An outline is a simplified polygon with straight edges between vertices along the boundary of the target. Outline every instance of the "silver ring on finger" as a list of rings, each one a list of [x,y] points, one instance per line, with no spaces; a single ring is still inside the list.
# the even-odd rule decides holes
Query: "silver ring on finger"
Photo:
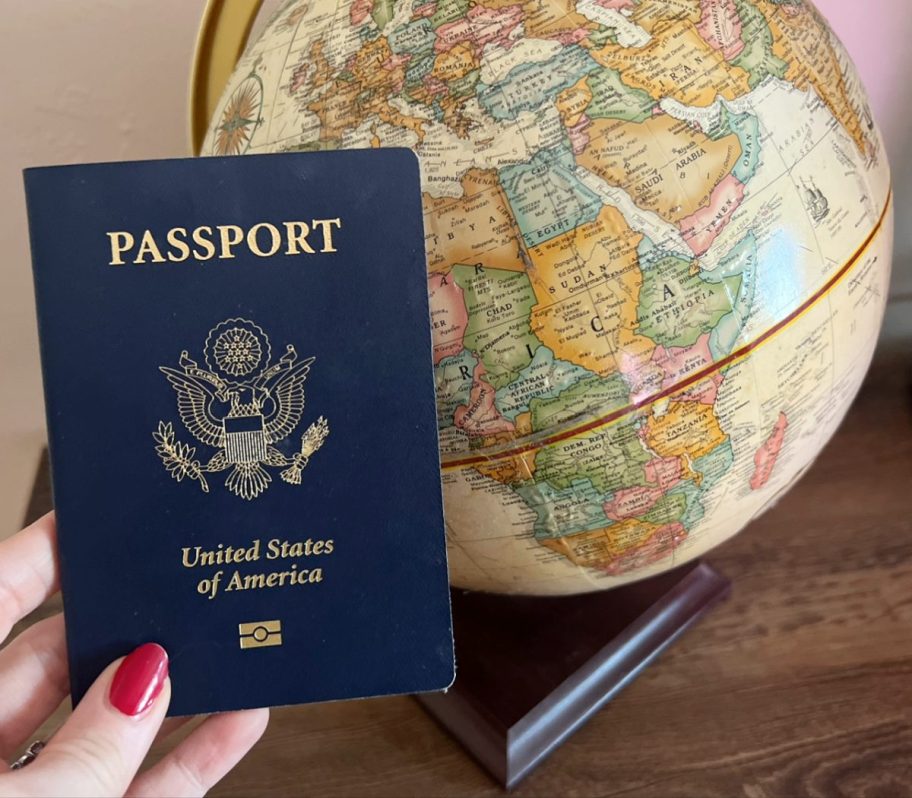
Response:
[[[10,770],[19,770],[32,763],[46,746],[45,742],[41,740],[37,740],[30,744],[25,753],[10,765]]]

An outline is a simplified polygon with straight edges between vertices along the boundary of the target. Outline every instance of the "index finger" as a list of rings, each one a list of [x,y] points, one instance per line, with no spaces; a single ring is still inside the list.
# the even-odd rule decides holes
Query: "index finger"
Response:
[[[4,641],[15,623],[41,604],[44,600],[58,589],[58,575],[56,545],[56,521],[52,511],[12,537],[0,543],[0,644]]]

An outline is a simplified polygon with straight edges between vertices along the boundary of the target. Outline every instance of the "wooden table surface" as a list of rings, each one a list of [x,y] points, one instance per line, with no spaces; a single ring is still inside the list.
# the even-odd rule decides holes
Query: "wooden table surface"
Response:
[[[772,510],[710,556],[711,562],[734,581],[733,598],[689,632],[515,790],[519,796],[677,796],[765,798],[775,796],[912,796],[912,396],[912,345],[880,351],[865,385],[839,432],[801,482]],[[218,796],[497,796],[502,790],[409,698],[389,698],[276,710],[266,735],[251,755],[211,793]],[[42,511],[49,501],[41,480],[30,513]],[[54,601],[36,615],[46,615],[57,606]]]

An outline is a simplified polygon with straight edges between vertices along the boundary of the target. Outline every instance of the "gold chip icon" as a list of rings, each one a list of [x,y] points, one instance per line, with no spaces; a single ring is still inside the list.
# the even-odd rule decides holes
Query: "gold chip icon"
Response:
[[[240,649],[244,649],[282,645],[281,620],[270,620],[266,621],[242,623],[238,625]]]

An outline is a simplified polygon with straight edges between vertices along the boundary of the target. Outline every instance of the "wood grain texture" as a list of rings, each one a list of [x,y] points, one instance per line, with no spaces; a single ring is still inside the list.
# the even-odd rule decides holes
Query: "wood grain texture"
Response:
[[[839,432],[797,487],[738,537],[716,550],[709,559],[734,582],[733,597],[687,634],[516,790],[518,796],[624,796],[628,798],[770,798],[782,796],[893,798],[912,795],[912,409],[910,346],[880,352],[867,382]],[[502,792],[411,698],[391,698],[275,710],[268,733],[256,749],[212,794],[218,796],[486,796]],[[48,504],[46,490],[34,500],[33,514]]]
[[[458,677],[449,692],[418,695],[418,701],[503,787],[514,788],[681,636],[730,594],[730,582],[706,562],[694,560],[672,570],[616,589],[586,594],[556,597],[506,596],[457,590],[451,592]]]

